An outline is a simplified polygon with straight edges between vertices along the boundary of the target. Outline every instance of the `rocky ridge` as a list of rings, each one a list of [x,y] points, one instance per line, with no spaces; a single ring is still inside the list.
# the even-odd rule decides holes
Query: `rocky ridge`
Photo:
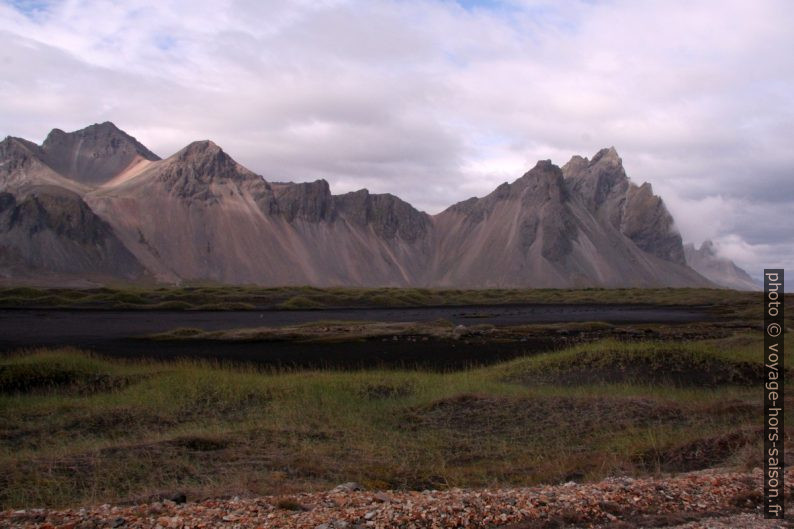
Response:
[[[147,278],[147,272],[119,239],[110,225],[93,212],[84,199],[88,189],[80,183],[71,180],[58,173],[45,162],[46,154],[42,148],[23,139],[8,137],[0,143],[0,245],[0,279],[7,278],[17,281],[29,281],[62,284],[66,277],[71,284],[83,284],[84,279],[102,282],[123,280],[132,281]]]
[[[56,128],[51,131],[41,146],[42,160],[55,171],[68,178],[87,185],[99,185],[107,182],[140,160],[155,161],[161,159],[134,138],[125,133],[109,122],[95,124],[76,132],[68,133]]]
[[[0,265],[0,277],[12,281],[23,273],[28,279],[104,281],[107,271],[124,281],[156,280],[161,282],[204,281],[274,285],[486,287],[559,287],[708,286],[712,283],[686,265],[680,237],[667,210],[648,184],[637,186],[630,181],[614,148],[600,150],[592,160],[576,156],[561,168],[543,160],[514,183],[504,183],[486,197],[469,199],[431,217],[391,194],[373,194],[365,190],[333,196],[326,180],[303,183],[270,182],[239,164],[212,141],[197,141],[164,160],[109,122],[70,133],[54,129],[41,146],[13,137],[0,142],[0,184],[7,218],[16,217],[9,205],[22,203],[34,187],[38,196],[60,188],[59,200],[46,201],[58,211],[48,214],[33,208],[28,226],[46,226],[58,251],[51,252],[44,246],[28,247],[19,229],[13,230],[8,220],[0,226],[0,246],[6,250]],[[53,227],[53,219],[63,219],[68,229]],[[92,235],[70,243],[80,230]],[[36,251],[45,257],[36,261],[26,257]]]
[[[563,173],[573,192],[581,198],[589,212],[609,224],[633,241],[640,249],[668,261],[680,264],[685,264],[681,238],[674,226],[674,221],[660,197],[654,195],[651,184],[646,182],[639,186],[629,180],[623,168],[621,160],[614,147],[600,150],[591,160],[576,156],[563,167]]]
[[[724,287],[739,290],[761,290],[762,286],[757,282],[744,270],[735,265],[732,261],[719,255],[713,241],[707,240],[701,244],[700,249],[691,243],[684,246],[684,250],[687,264],[702,275],[715,283]]]

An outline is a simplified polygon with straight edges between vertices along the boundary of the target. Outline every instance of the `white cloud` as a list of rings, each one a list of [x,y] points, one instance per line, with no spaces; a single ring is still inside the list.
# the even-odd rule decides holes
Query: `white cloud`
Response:
[[[747,266],[779,259],[791,266],[794,237],[764,214],[790,215],[794,206],[794,153],[788,144],[794,135],[794,62],[788,58],[794,46],[794,13],[786,0],[665,2],[491,1],[457,3],[450,0],[295,0],[145,1],[68,0],[30,3],[0,3],[0,132],[40,141],[53,126],[69,130],[111,119],[163,156],[195,139],[212,138],[240,162],[274,180],[328,179],[336,192],[365,186],[376,192],[391,192],[432,212],[519,176],[541,158],[563,164],[573,154],[591,155],[603,146],[616,145],[633,180],[650,181],[669,204],[686,240],[716,239]]]

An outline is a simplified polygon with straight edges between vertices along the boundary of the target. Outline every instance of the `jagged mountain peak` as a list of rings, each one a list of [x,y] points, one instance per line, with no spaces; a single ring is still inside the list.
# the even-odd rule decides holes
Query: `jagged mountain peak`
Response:
[[[467,215],[471,221],[479,221],[485,218],[488,211],[494,207],[496,203],[507,200],[514,200],[521,199],[525,207],[532,207],[550,200],[564,201],[567,197],[567,193],[562,170],[549,160],[539,160],[533,168],[511,183],[504,182],[498,186],[490,193],[483,197],[472,197],[452,205],[441,213],[455,212]]]
[[[186,159],[208,155],[226,154],[216,143],[211,140],[197,140],[192,142],[176,153],[176,155],[181,159]]]
[[[5,162],[9,160],[13,157],[27,156],[32,154],[39,155],[40,147],[34,143],[19,137],[7,136],[0,142],[0,161]]]
[[[184,199],[196,199],[208,202],[217,202],[221,195],[230,193],[230,188],[223,192],[222,187],[249,185],[257,188],[257,198],[269,188],[263,178],[239,164],[221,148],[211,140],[200,140],[192,142],[170,157],[149,167],[137,178],[137,182],[144,185],[148,182],[159,182],[170,193]]]
[[[702,242],[700,247],[698,251],[706,255],[716,256],[717,253],[715,245],[712,240],[708,239]],[[693,250],[695,247],[693,244],[689,243],[688,246],[692,246]]]
[[[115,150],[125,147],[131,148],[140,156],[151,161],[160,160],[159,156],[153,153],[136,139],[109,121],[97,123],[73,132],[66,132],[58,128],[53,128],[42,144],[42,148],[46,151],[52,150],[65,142],[70,144],[76,141],[93,143],[97,147],[111,148]]]
[[[568,199],[568,195],[562,170],[550,160],[539,160],[534,167],[511,185],[510,197],[520,197],[525,207],[538,206],[549,201],[556,202],[563,202]]]
[[[538,160],[533,168],[524,174],[518,181],[520,181],[525,178],[546,178],[557,179],[563,176],[561,169],[550,160]]]
[[[624,202],[618,204],[622,212],[619,217],[616,209],[612,213],[613,217],[620,219],[620,230],[643,250],[669,261],[681,264],[686,264],[683,246],[681,237],[677,230],[673,219],[660,197],[654,195],[650,184],[645,183],[641,186],[630,185]]]
[[[81,184],[63,177],[49,167],[43,160],[44,154],[40,146],[30,141],[17,137],[7,136],[0,144],[0,189],[5,190],[14,189],[18,192],[26,192],[35,186],[46,185],[55,186],[81,193],[87,190]]]
[[[12,185],[24,185],[24,180],[29,179],[29,176],[24,176],[33,165],[35,165],[40,158],[39,147],[31,142],[23,139],[11,136],[7,136],[0,144],[0,183],[5,187]]]
[[[216,144],[210,140],[198,140],[190,143],[171,157],[169,161],[193,166],[204,172],[231,168],[237,165],[235,161],[221,148]]]
[[[24,141],[26,142],[28,141],[21,138],[9,135],[6,135],[2,141],[0,141],[0,146],[8,146],[19,143],[20,141]]]
[[[662,203],[662,199],[654,194],[652,184],[648,182],[644,182],[640,185],[637,185],[636,183],[629,181],[629,192],[638,196],[653,198],[655,200]]]
[[[593,158],[590,164],[592,165],[598,163],[607,163],[617,165],[622,165],[622,160],[614,146],[609,147],[600,149]]]
[[[479,200],[490,199],[504,199],[526,193],[528,188],[533,189],[551,184],[557,186],[563,186],[563,177],[561,169],[549,160],[538,160],[533,168],[511,183],[504,182],[495,188],[491,193]],[[454,207],[478,199],[475,197],[468,199],[451,207]]]
[[[627,176],[620,157],[613,146],[598,151],[591,160],[575,156],[562,168],[567,187],[571,194],[577,197],[592,215],[613,227],[629,238],[642,250],[668,261],[680,264],[686,264],[680,235],[675,228],[673,220],[660,197],[654,195],[652,185],[646,182],[639,186],[632,183]]]
[[[555,180],[563,178],[561,169],[549,160],[538,160],[533,168],[528,171],[515,181],[512,185],[521,184],[531,180]]]
[[[698,249],[693,243],[685,244],[684,249],[687,265],[691,267],[705,277],[717,284],[724,287],[741,290],[761,290],[761,285],[757,282],[744,270],[729,259],[720,255],[717,246],[710,240],[705,240]]]
[[[622,160],[615,147],[607,147],[599,150],[591,159],[578,155],[573,155],[569,161],[562,168],[567,177],[590,176],[597,176],[602,173],[607,172],[623,172],[624,175]]]
[[[72,132],[66,132],[57,128],[53,129],[42,144],[42,158],[54,171],[69,179],[91,186],[99,186],[111,180],[134,164],[142,160],[155,161],[161,159],[130,135],[120,129],[110,122],[103,122]]]
[[[595,213],[604,205],[612,202],[618,197],[625,195],[629,185],[629,181],[622,164],[622,161],[614,147],[602,149],[590,160],[580,157],[574,157],[561,169],[570,190],[579,195],[590,210]]]
[[[68,133],[59,128],[53,128],[45,140],[44,143],[55,141],[60,137],[72,135],[86,137],[104,135],[128,135],[113,123],[109,121],[106,121],[101,123],[96,123],[75,131]]]
[[[562,170],[565,175],[569,175],[578,173],[582,171],[587,167],[589,163],[589,159],[587,157],[583,157],[579,155],[574,155],[567,163],[562,166]]]
[[[621,158],[618,153],[615,147],[607,147],[599,150],[591,159],[579,155],[575,155],[561,168],[564,174],[566,179],[599,179],[606,175],[619,178],[626,177]]]
[[[261,176],[257,175],[238,163],[218,145],[210,140],[200,140],[192,142],[164,161],[164,173],[177,173],[184,178],[208,182],[214,180],[231,179],[248,179],[263,180]]]

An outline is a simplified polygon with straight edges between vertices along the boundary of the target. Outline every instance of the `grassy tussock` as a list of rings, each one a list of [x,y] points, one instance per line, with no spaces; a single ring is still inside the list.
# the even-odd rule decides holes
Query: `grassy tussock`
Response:
[[[233,494],[279,494],[300,490],[329,488],[341,482],[358,481],[371,488],[426,488],[528,484],[693,468],[699,465],[753,465],[758,463],[753,431],[759,423],[760,386],[736,385],[728,378],[708,387],[635,380],[558,384],[551,380],[532,385],[520,377],[544,372],[557,374],[586,358],[593,362],[616,357],[623,363],[642,360],[664,361],[671,350],[679,351],[676,359],[707,359],[727,365],[759,361],[756,335],[741,335],[719,341],[680,344],[600,342],[481,369],[446,374],[411,371],[303,372],[261,373],[250,367],[231,368],[186,361],[173,363],[112,361],[74,350],[30,351],[0,360],[4,381],[17,389],[0,392],[0,507],[7,508],[130,500],[169,491],[186,491],[191,498]],[[123,385],[76,390],[71,384],[27,384],[31,373],[51,379],[60,371],[127,382]]]
[[[725,339],[707,340],[696,344],[675,342],[629,342],[610,339],[599,342],[597,347],[590,345],[577,346],[564,351],[540,355],[515,361],[502,367],[506,380],[527,385],[549,384],[554,385],[625,384],[639,385],[712,387],[731,386],[760,386],[763,375],[763,365],[758,361],[759,353],[763,348],[763,339],[749,334],[739,334]]]
[[[670,305],[707,305],[720,314],[743,319],[758,320],[762,318],[758,293],[718,289],[672,288],[642,289],[467,289],[397,288],[320,288],[304,286],[269,288],[253,286],[203,285],[180,287],[120,286],[91,289],[42,289],[26,287],[0,288],[0,308],[37,307],[196,310],[248,310],[257,308],[312,309],[335,307],[389,307],[539,303],[644,303]],[[786,297],[789,305],[794,298],[790,295]]]
[[[423,336],[444,339],[451,339],[455,337],[454,325],[446,320],[439,320],[431,322],[368,322],[319,320],[315,322],[277,327],[240,328],[216,331],[205,331],[193,328],[179,328],[151,335],[147,338],[157,341],[195,340],[244,341],[284,341],[307,342],[340,342],[407,335],[414,336]],[[494,325],[476,325],[470,327],[466,332],[474,332],[493,329]]]

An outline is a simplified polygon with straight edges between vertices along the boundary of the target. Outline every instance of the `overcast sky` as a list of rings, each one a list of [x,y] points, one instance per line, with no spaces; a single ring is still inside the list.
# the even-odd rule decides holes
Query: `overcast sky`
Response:
[[[632,181],[649,181],[669,206],[687,243],[713,239],[722,252],[758,278],[764,266],[794,268],[794,7],[789,0],[638,1],[430,0],[285,0],[95,1],[0,0],[0,136],[16,135],[40,142],[54,126],[69,131],[109,119],[164,158],[195,139],[212,139],[237,160],[272,181],[328,179],[335,194],[361,188],[395,194],[432,214],[465,197],[485,195],[503,181],[513,181],[543,158],[562,165],[575,153],[591,157],[601,147],[615,145]]]

